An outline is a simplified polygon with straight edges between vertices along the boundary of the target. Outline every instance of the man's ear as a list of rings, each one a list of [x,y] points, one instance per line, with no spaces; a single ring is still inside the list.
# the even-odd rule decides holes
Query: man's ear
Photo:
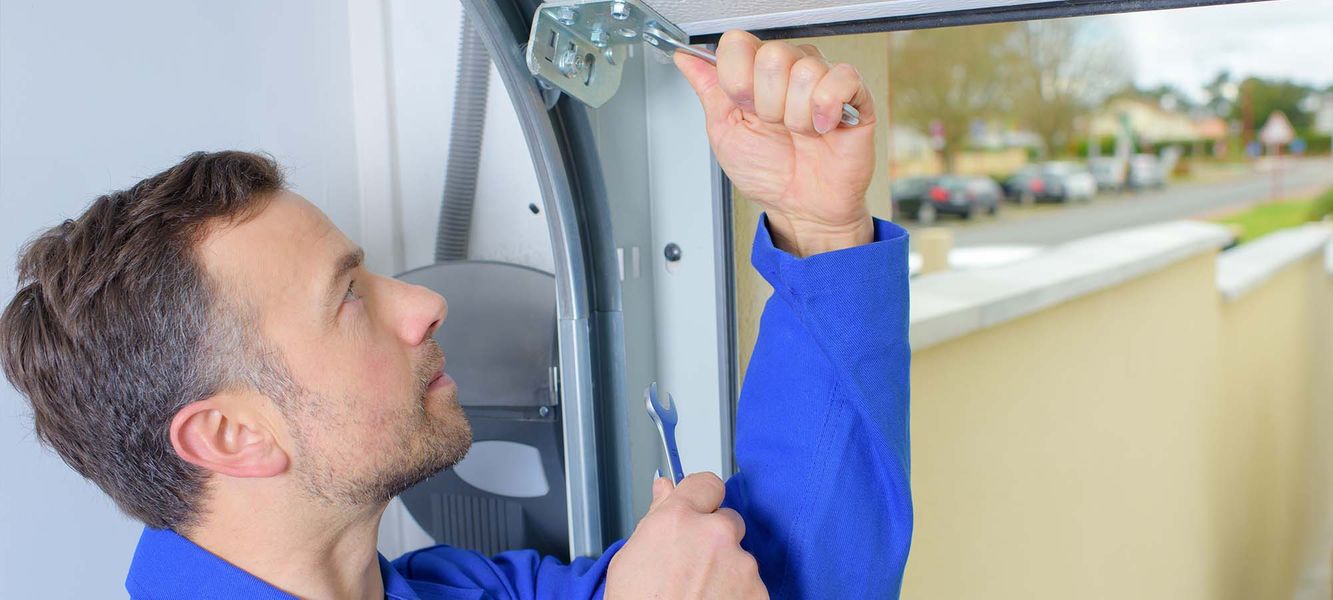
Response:
[[[253,405],[233,395],[225,393],[188,404],[175,414],[170,426],[170,439],[176,452],[183,460],[212,472],[235,477],[272,477],[286,472],[289,464],[289,456],[279,443],[269,423]]]

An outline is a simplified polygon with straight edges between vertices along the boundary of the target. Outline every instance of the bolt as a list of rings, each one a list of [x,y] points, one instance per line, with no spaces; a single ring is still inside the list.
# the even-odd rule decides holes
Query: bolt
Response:
[[[539,416],[544,418],[549,416],[550,412],[550,408],[546,406],[540,406],[538,410]]]
[[[558,70],[567,77],[572,78],[576,76],[584,70],[586,65],[583,54],[576,49],[569,49],[562,53],[557,62]]]
[[[617,20],[626,20],[629,16],[629,8],[625,2],[621,1],[617,1],[612,4],[611,13],[612,17]]]
[[[676,262],[681,259],[682,251],[680,247],[676,243],[672,242],[667,244],[664,249],[664,256],[668,262]]]
[[[578,22],[578,13],[576,9],[569,7],[562,7],[557,14],[557,20],[562,24],[566,26],[572,26]]]
[[[590,32],[590,41],[596,46],[600,48],[605,48],[607,45],[607,34],[601,27],[597,27]]]

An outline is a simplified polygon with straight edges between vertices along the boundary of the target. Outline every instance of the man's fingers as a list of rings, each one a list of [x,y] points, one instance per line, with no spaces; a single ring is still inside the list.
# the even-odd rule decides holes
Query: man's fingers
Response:
[[[716,51],[718,80],[720,86],[733,103],[744,111],[752,113],[755,109],[754,96],[754,66],[755,56],[761,44],[760,40],[748,32],[733,30],[725,33],[719,41]]]
[[[803,51],[786,42],[766,42],[758,50],[754,59],[754,94],[755,114],[762,120],[769,123],[783,123],[787,93],[792,69],[796,62],[806,57]]]
[[[703,108],[706,118],[710,123],[724,117],[736,106],[720,86],[718,69],[703,59],[681,52],[675,52],[674,57],[675,64],[697,95]]]
[[[725,487],[721,479],[710,471],[687,475],[670,495],[670,501],[682,503],[695,512],[704,513],[712,513],[718,509],[725,495]]]
[[[828,73],[829,68],[823,58],[813,55],[808,55],[794,63],[791,70],[789,86],[786,95],[784,122],[785,126],[794,133],[809,135],[817,135],[824,132],[816,130],[816,124],[813,120],[813,112],[812,95],[816,87]]]
[[[822,134],[837,127],[841,118],[844,103],[850,104],[859,111],[862,125],[874,123],[874,111],[873,98],[866,88],[858,71],[849,64],[840,63],[833,66],[816,86],[811,97],[813,117],[817,130]]]
[[[719,508],[715,514],[716,516],[724,521],[729,529],[734,535],[734,541],[739,544],[744,537],[745,533],[745,524],[743,519],[738,512],[729,508]]]

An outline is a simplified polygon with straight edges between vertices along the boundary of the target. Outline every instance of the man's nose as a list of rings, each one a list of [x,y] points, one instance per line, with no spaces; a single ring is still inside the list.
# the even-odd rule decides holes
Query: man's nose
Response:
[[[447,316],[448,304],[443,296],[427,288],[418,285],[402,284],[404,289],[399,291],[399,333],[405,343],[414,346],[423,343],[432,337],[439,329]]]

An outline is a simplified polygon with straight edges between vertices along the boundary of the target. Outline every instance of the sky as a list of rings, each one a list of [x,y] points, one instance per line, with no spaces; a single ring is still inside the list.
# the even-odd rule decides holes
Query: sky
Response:
[[[1287,79],[1322,87],[1333,84],[1333,0],[1269,0],[1260,2],[1160,11],[1151,11],[1098,17],[1117,27],[1129,47],[1135,68],[1135,81],[1141,87],[1154,87],[1162,83],[1172,84],[1196,100],[1202,100],[1202,86],[1225,68],[1239,79],[1252,75],[1268,78]]]

